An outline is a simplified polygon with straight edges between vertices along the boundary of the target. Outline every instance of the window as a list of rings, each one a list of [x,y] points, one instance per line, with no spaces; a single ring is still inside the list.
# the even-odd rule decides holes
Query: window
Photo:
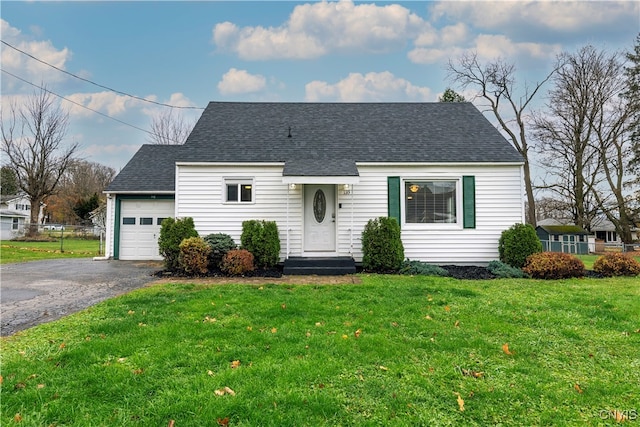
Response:
[[[140,225],[153,225],[153,218],[149,217],[141,217],[140,220]]]
[[[253,202],[253,180],[246,179],[236,180],[227,179],[225,182],[225,186],[226,190],[225,195],[225,202],[232,203],[249,203]]]
[[[167,218],[157,218],[157,220],[156,224],[161,226],[163,221]]]
[[[123,217],[122,222],[123,225],[135,225],[136,219],[135,217]]]
[[[12,221],[12,230],[18,230],[19,228],[19,219],[17,218],[13,218]]]
[[[559,235],[555,234],[553,236],[552,234],[553,240],[553,241],[558,242],[559,240]]]
[[[457,223],[457,180],[440,180],[422,181],[413,180],[409,181],[405,181],[405,223],[448,224]]]

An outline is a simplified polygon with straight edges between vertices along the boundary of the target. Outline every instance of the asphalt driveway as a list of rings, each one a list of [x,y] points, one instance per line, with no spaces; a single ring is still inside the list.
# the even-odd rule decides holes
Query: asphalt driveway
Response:
[[[91,259],[62,259],[0,265],[0,336],[7,336],[27,328],[54,320],[78,311],[102,301],[141,287],[155,280],[154,273],[163,268],[161,262],[131,261],[95,261]]]

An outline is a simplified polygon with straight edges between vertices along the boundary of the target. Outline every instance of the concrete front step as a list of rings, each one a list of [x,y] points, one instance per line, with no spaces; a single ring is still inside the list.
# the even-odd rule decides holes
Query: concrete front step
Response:
[[[284,261],[283,272],[284,275],[341,275],[354,274],[356,271],[355,262],[353,257],[291,257]]]

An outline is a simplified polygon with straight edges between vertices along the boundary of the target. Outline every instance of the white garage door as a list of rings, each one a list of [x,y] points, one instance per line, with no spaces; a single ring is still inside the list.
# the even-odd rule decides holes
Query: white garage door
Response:
[[[122,200],[120,214],[120,229],[119,260],[162,260],[157,247],[162,222],[165,218],[174,216],[174,200]]]

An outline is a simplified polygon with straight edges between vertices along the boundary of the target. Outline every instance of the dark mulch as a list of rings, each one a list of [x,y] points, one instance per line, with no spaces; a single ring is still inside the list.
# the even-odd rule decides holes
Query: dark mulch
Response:
[[[442,268],[448,271],[449,275],[454,278],[458,279],[477,280],[492,279],[497,278],[486,267],[472,266],[443,265]]]

